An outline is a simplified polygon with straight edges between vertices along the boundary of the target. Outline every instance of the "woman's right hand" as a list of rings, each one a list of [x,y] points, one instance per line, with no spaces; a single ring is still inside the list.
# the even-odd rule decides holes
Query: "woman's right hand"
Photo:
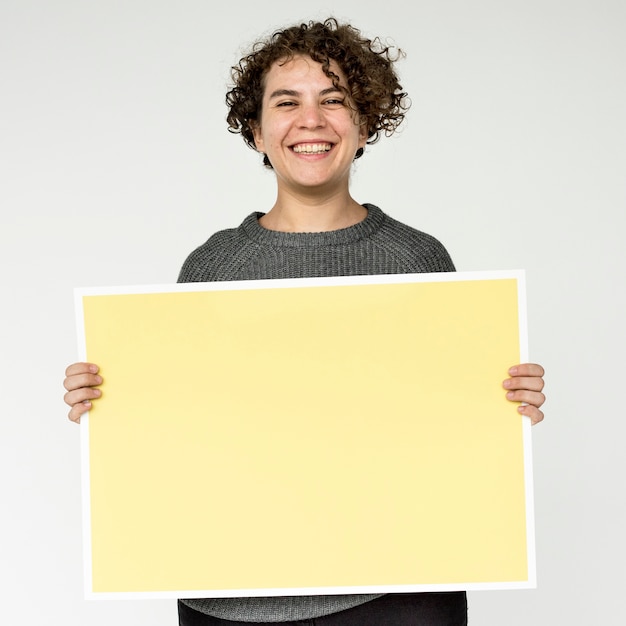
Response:
[[[64,396],[64,402],[71,407],[68,416],[71,421],[79,423],[82,415],[90,409],[92,405],[91,401],[101,396],[101,391],[95,387],[102,383],[103,379],[98,373],[99,369],[97,365],[90,363],[83,363],[79,362],[68,366],[65,372],[64,387],[67,391]]]

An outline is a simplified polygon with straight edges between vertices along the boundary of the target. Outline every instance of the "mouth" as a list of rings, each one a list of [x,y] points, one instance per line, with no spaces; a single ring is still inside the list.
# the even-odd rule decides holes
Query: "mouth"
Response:
[[[320,143],[310,143],[294,144],[291,148],[295,153],[300,154],[320,154],[328,152],[332,149],[333,145],[334,144],[322,142]]]

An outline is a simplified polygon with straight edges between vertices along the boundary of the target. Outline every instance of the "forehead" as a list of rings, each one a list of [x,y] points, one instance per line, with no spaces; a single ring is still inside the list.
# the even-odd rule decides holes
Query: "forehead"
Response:
[[[322,64],[307,56],[301,55],[296,55],[292,57],[274,62],[264,77],[264,90],[266,94],[271,93],[274,89],[292,87],[297,84],[324,89],[333,85],[332,79],[323,72]],[[329,65],[330,71],[339,77],[339,83],[345,87],[347,82],[344,74],[336,62],[331,60]]]

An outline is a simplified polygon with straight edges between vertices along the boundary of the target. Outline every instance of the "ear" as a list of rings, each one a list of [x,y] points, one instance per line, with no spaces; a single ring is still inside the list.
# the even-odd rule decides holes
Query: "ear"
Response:
[[[255,145],[257,151],[263,153],[265,152],[264,147],[263,134],[262,134],[260,126],[257,121],[250,121],[250,127],[252,131]]]
[[[364,148],[367,142],[368,138],[368,130],[366,122],[362,122],[360,125],[359,130],[359,148]]]

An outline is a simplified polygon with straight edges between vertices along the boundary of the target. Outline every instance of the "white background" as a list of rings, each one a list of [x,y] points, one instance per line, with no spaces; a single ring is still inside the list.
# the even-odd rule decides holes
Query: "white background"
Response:
[[[622,0],[421,0],[393,5],[353,0],[336,0],[331,7],[291,1],[227,3],[218,7],[210,0],[126,0],[91,2],[72,0],[0,0],[0,269],[3,287],[0,330],[1,489],[0,622],[8,624],[175,625],[175,601],[83,601],[79,429],[67,421],[61,383],[65,366],[77,358],[73,287],[174,282],[185,255],[216,230],[238,224],[251,210],[268,210],[274,198],[273,175],[261,167],[259,157],[226,131],[224,97],[230,67],[256,37],[292,22],[336,14],[369,34],[391,38],[408,53],[398,68],[414,103],[402,132],[371,147],[355,166],[352,191],[359,202],[375,202],[394,217],[437,236],[447,246],[459,270],[527,269],[531,358],[547,367],[546,421],[533,429],[538,573],[537,590],[470,592],[470,619],[474,626],[623,624],[626,614],[623,603],[626,516],[623,394],[626,177],[626,6]]]

